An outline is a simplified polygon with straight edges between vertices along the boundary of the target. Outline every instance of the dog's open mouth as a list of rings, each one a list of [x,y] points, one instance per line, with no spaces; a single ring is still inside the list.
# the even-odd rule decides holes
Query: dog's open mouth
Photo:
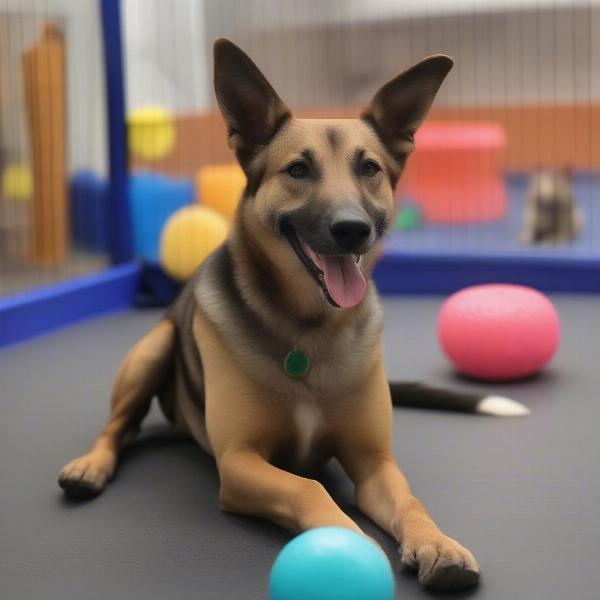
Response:
[[[287,224],[281,229],[292,248],[315,280],[321,288],[328,302],[334,306],[342,308],[350,308],[360,303],[364,297],[366,290],[366,282],[360,267],[361,260],[360,256],[353,254],[347,254],[335,256],[318,254],[298,235],[291,225]]]

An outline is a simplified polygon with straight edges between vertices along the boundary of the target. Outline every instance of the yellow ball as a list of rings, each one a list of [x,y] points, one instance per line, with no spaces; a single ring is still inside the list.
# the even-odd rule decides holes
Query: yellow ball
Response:
[[[203,205],[208,206],[218,211],[231,221],[235,215],[238,204],[247,182],[246,176],[237,164],[226,164],[224,165],[208,165],[199,169],[197,177],[197,187],[200,201]]]
[[[151,160],[165,158],[172,150],[175,143],[175,128],[171,114],[167,109],[156,106],[146,106],[133,110],[128,116],[128,138],[130,152],[142,158]]]
[[[210,208],[194,205],[182,208],[172,215],[163,228],[160,245],[160,262],[166,272],[175,279],[182,281],[189,279],[201,263],[226,239],[229,229],[229,222],[221,215]]]
[[[2,189],[5,197],[16,200],[26,200],[30,199],[33,193],[33,180],[30,167],[27,165],[11,165],[5,169],[2,180]]]

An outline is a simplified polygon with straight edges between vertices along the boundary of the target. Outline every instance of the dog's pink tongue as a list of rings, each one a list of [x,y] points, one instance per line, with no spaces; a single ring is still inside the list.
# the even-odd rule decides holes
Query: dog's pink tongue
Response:
[[[320,255],[320,266],[324,273],[324,282],[331,297],[341,308],[349,308],[355,306],[361,302],[365,294],[366,288],[366,281],[358,265],[355,261],[353,255],[337,256],[326,256]]]

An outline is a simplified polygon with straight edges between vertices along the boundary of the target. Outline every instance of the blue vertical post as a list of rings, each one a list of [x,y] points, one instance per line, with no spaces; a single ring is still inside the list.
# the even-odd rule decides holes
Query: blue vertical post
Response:
[[[120,0],[99,0],[102,19],[103,42],[104,48],[105,84],[108,112],[109,171],[110,176],[109,195],[109,212],[111,260],[114,264],[132,260],[133,253],[131,219],[129,209],[127,184],[128,178],[127,151],[127,139],[125,113],[125,100],[123,70],[123,54],[121,30]]]

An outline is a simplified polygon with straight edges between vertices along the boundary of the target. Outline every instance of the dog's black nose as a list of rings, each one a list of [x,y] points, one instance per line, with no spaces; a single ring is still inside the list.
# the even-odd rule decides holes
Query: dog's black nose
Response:
[[[330,226],[330,230],[335,241],[342,249],[348,252],[352,252],[358,249],[367,239],[370,235],[371,231],[371,226],[369,221],[352,211],[344,211],[335,216]]]

